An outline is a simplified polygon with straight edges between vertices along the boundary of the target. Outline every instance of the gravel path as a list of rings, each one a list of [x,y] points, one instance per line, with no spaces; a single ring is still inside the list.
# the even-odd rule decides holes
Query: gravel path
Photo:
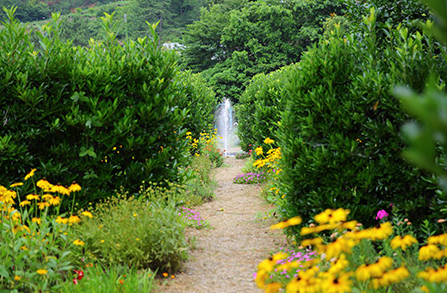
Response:
[[[279,247],[285,244],[286,240],[281,231],[270,231],[269,226],[275,222],[271,219],[261,220],[266,212],[272,208],[259,195],[259,185],[240,185],[232,183],[232,179],[240,172],[246,161],[230,157],[225,159],[225,167],[216,169],[216,178],[219,186],[216,190],[216,198],[212,202],[206,203],[194,209],[200,212],[201,216],[210,222],[213,227],[212,229],[199,230],[193,229],[187,231],[188,236],[195,236],[197,248],[190,253],[191,259],[186,263],[182,273],[178,274],[175,279],[171,280],[159,288],[158,292],[169,293],[256,293],[262,292],[253,281],[253,275],[256,271],[257,264],[272,252],[276,252]]]

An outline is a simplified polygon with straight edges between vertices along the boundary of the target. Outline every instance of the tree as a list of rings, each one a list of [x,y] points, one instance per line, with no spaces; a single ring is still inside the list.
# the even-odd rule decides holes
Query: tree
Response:
[[[258,73],[267,73],[299,60],[301,54],[307,47],[317,40],[320,33],[323,20],[332,13],[339,13],[342,5],[325,0],[307,1],[291,1],[269,0],[267,1],[244,2],[242,6],[233,8],[227,4],[217,4],[208,9],[202,9],[201,20],[187,27],[184,39],[186,50],[183,55],[186,67],[198,72],[203,70],[203,75],[215,89],[219,95],[230,97],[236,101],[250,79]],[[229,14],[222,13],[226,10],[231,9]]]
[[[149,30],[146,22],[153,23],[160,22],[157,28],[159,33],[168,28],[171,22],[172,14],[169,10],[171,4],[171,0],[134,0],[132,7],[132,18],[129,18],[129,24],[134,37],[141,37],[149,35]]]

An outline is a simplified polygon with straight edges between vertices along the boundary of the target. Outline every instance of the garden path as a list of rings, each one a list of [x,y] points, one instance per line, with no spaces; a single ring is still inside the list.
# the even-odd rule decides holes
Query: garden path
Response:
[[[262,219],[273,206],[268,205],[259,195],[260,187],[256,185],[247,185],[233,184],[233,178],[240,173],[246,161],[227,156],[224,166],[217,169],[215,174],[218,185],[216,192],[216,198],[212,201],[195,208],[203,218],[209,221],[213,228],[201,230],[191,229],[187,231],[188,236],[195,236],[197,249],[190,252],[191,259],[186,263],[183,272],[159,287],[158,292],[168,293],[261,293],[253,280],[253,276],[260,261],[269,256],[269,252],[276,252],[278,248],[287,242],[282,231],[270,231],[269,226],[274,223],[274,219]]]

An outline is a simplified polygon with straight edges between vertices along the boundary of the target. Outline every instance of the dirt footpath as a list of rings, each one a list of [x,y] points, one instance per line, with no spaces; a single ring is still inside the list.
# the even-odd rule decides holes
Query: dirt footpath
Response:
[[[276,252],[280,246],[285,244],[285,237],[281,231],[270,231],[269,226],[275,222],[271,219],[261,220],[271,208],[259,195],[259,187],[255,185],[247,185],[233,184],[232,181],[235,176],[241,173],[241,169],[244,165],[245,160],[236,160],[233,156],[225,159],[226,166],[216,169],[216,179],[218,183],[215,200],[195,208],[204,219],[208,220],[213,227],[212,229],[199,230],[193,229],[187,231],[188,236],[196,236],[197,249],[190,253],[191,258],[185,265],[183,271],[165,285],[160,287],[158,292],[171,293],[255,293],[262,292],[253,281],[253,275],[256,271],[257,264],[272,252]]]

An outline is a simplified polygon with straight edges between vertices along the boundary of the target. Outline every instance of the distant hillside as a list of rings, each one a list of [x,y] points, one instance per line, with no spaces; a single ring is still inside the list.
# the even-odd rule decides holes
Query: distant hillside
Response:
[[[17,6],[16,18],[23,22],[28,22],[32,26],[40,25],[50,18],[52,12],[61,12],[63,21],[61,34],[64,39],[72,39],[75,45],[87,45],[89,38],[101,38],[100,17],[104,16],[104,12],[111,14],[115,11],[116,28],[119,39],[136,38],[148,35],[147,22],[152,23],[160,22],[157,30],[163,42],[180,42],[182,34],[186,26],[199,18],[201,8],[209,5],[208,0],[139,0],[121,1],[99,0],[46,0],[42,1],[30,0],[0,0],[0,7],[6,7]],[[5,13],[1,11],[0,20],[4,21]]]

